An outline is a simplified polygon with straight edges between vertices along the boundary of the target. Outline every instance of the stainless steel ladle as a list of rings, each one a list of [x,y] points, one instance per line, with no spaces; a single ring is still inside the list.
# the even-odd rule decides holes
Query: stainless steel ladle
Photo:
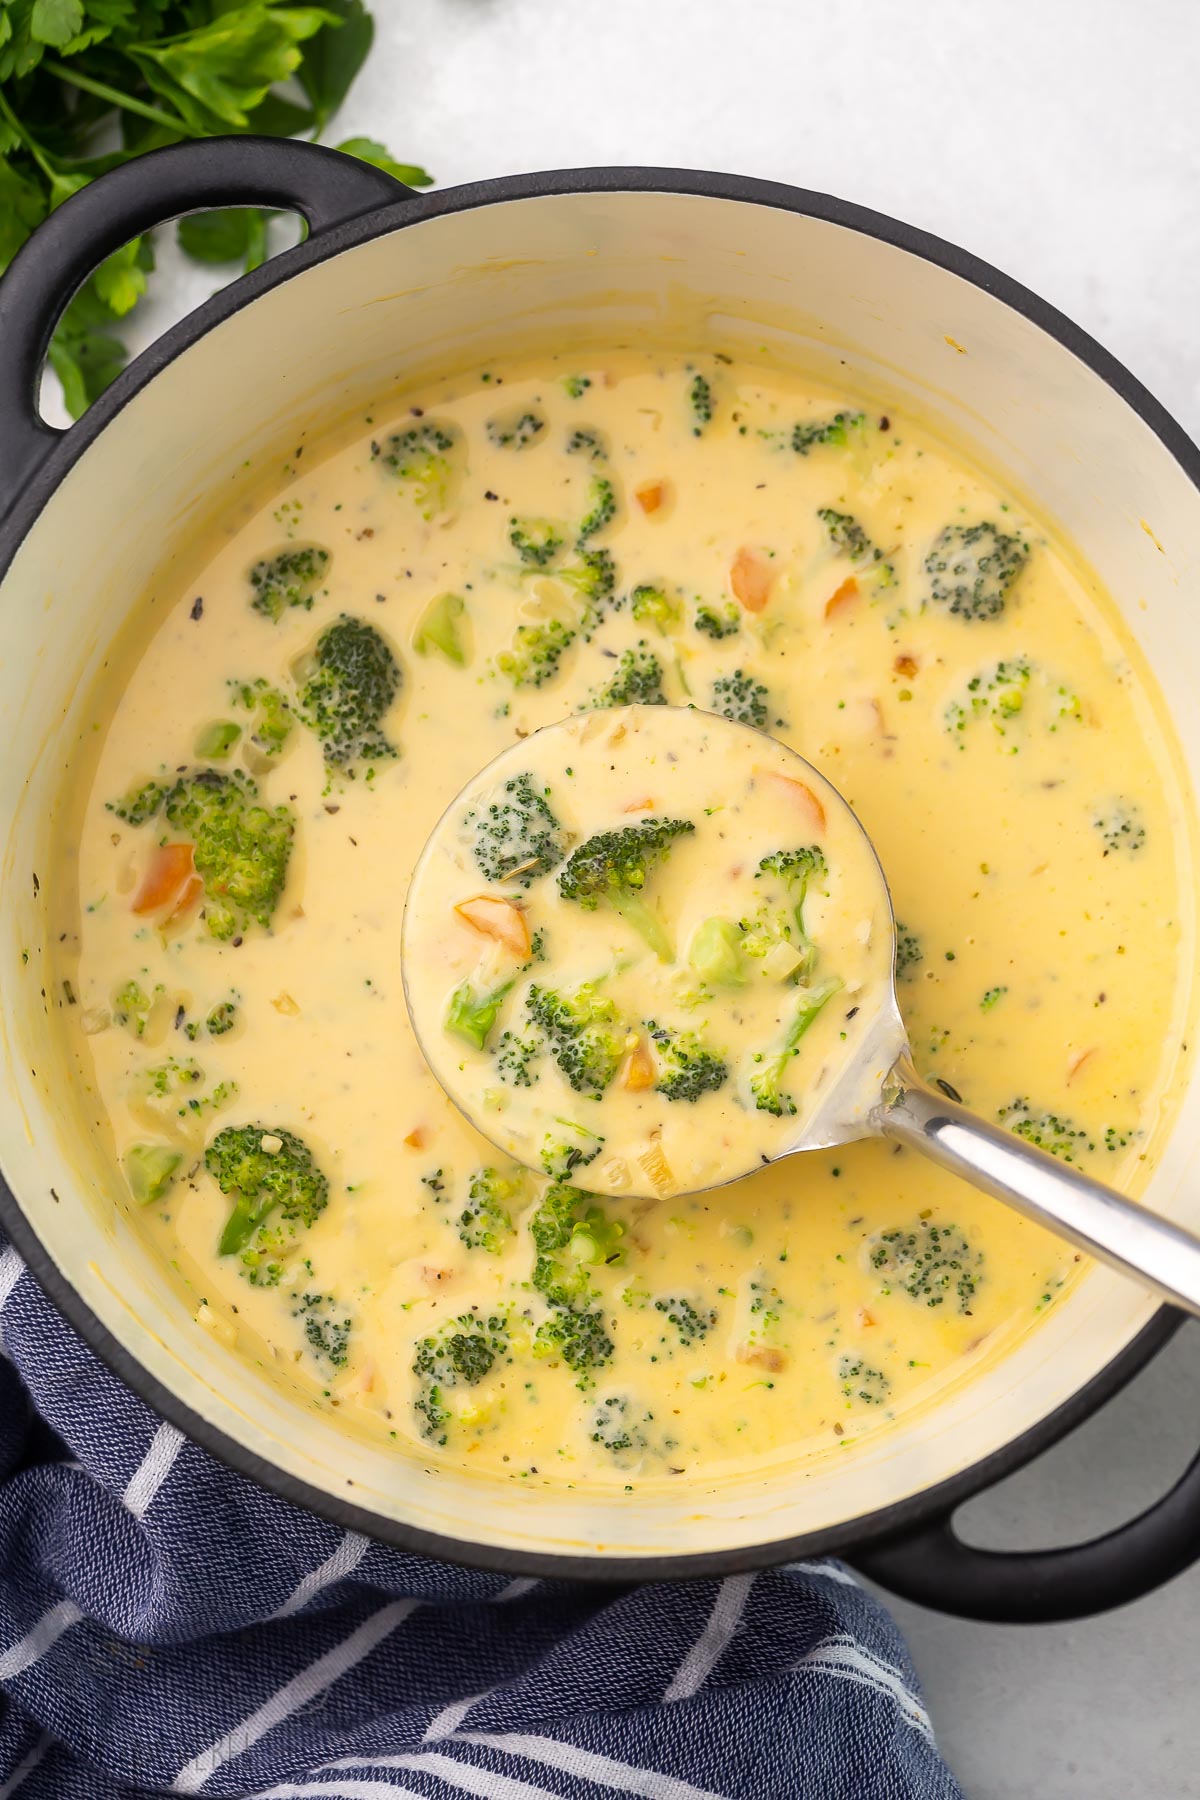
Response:
[[[773,1161],[815,1149],[827,1149],[873,1136],[904,1144],[1200,1318],[1200,1238],[1009,1131],[987,1121],[919,1078],[913,1063],[895,989],[895,921],[886,879],[870,840],[851,808],[821,772],[789,749],[799,773],[817,781],[826,800],[832,799],[868,843],[877,866],[884,914],[892,932],[892,975],[860,1040],[859,1052],[828,1091],[798,1139],[777,1154]],[[490,1136],[487,1118],[467,1109],[424,1046],[420,1024],[409,1001],[414,1030],[433,1071],[450,1097],[485,1136]],[[705,724],[742,735],[750,728],[712,717]],[[430,844],[459,805],[456,800],[431,835]],[[495,760],[497,769],[512,759],[511,749]],[[738,1179],[749,1171],[739,1167],[727,1179]],[[785,748],[771,738],[774,755]],[[499,1144],[511,1156],[511,1145]]]

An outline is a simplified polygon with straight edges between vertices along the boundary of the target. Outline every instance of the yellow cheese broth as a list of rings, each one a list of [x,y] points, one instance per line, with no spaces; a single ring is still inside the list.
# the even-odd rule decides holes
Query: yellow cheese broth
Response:
[[[579,707],[640,638],[660,655],[666,699],[705,704],[717,677],[748,670],[769,689],[772,729],[824,770],[856,809],[877,846],[907,938],[920,942],[898,985],[918,1067],[989,1117],[1026,1100],[1040,1131],[1106,1179],[1135,1184],[1156,1150],[1191,959],[1185,903],[1187,822],[1148,695],[1129,661],[1114,611],[1049,532],[905,416],[796,455],[785,437],[797,420],[828,420],[849,402],[795,375],[616,352],[596,363],[579,398],[564,390],[569,361],[467,376],[411,400],[462,429],[470,463],[445,513],[427,519],[369,449],[413,416],[365,418],[352,442],[306,446],[281,466],[269,500],[224,519],[123,682],[97,697],[95,768],[78,772],[78,841],[62,844],[64,1008],[99,1130],[114,1149],[113,1196],[157,1245],[201,1323],[353,1427],[392,1435],[401,1454],[448,1459],[515,1480],[641,1486],[853,1445],[1016,1341],[1058,1297],[1078,1258],[1049,1236],[910,1155],[873,1141],[806,1157],[690,1200],[601,1202],[619,1260],[580,1265],[615,1351],[590,1391],[532,1345],[549,1311],[533,1286],[532,1191],[499,1254],[465,1245],[459,1231],[472,1172],[498,1159],[444,1098],[411,1038],[398,960],[406,880],[429,830],[463,782],[515,739]],[[317,739],[298,725],[278,766],[257,777],[268,803],[290,802],[298,821],[290,875],[272,930],[218,945],[194,915],[161,933],[130,908],[161,827],[124,825],[105,806],[143,780],[193,762],[197,728],[231,714],[226,682],[263,677],[291,690],[293,665],[343,610],[384,631],[403,666],[403,691],[383,726],[402,753],[368,780],[328,782]],[[526,620],[560,604],[559,583],[523,572],[507,536],[510,515],[579,521],[596,466],[562,448],[575,428],[604,434],[620,510],[604,532],[622,596],[638,583],[668,584],[683,615],[662,639],[622,609],[573,643],[545,686],[516,689],[492,664]],[[199,1158],[218,1126],[255,1123],[296,1132],[330,1178],[330,1198],[278,1287],[257,1286],[216,1245],[230,1207]],[[1027,534],[1031,555],[999,619],[970,622],[927,604],[923,559],[945,523],[984,520]],[[186,1162],[161,1203],[134,1209],[114,1162],[132,1143],[172,1140],[173,1124],[151,1131],[134,1086],[170,1055],[195,1058],[204,1086],[237,1082],[232,1100],[179,1122]],[[429,1436],[413,1345],[470,1311],[507,1317],[511,1346],[479,1383],[445,1388],[449,1422]],[[325,591],[273,624],[249,607],[248,567],[292,540],[331,550]],[[695,629],[696,596],[724,615],[733,558],[747,545],[770,567],[769,603],[722,640]],[[463,596],[466,667],[413,651],[414,621],[446,589]],[[819,507],[853,515],[896,572],[890,589],[868,578],[847,602],[843,580],[871,569],[834,552]],[[933,1225],[957,1263],[934,1294],[891,1266],[886,1232],[921,1238]],[[326,1295],[351,1328],[343,1367],[308,1339],[304,1294]],[[113,995],[130,979],[162,991],[142,1038],[113,1020]],[[1020,658],[1032,665],[1020,712],[991,707],[986,672]],[[531,408],[547,422],[526,450],[491,444],[486,424]],[[236,994],[236,1027],[188,1043],[173,1020],[199,1021]],[[712,382],[713,418],[697,432],[688,393],[697,369]],[[609,1400],[624,1400],[631,1450],[592,1441],[608,1435]],[[667,503],[644,514],[633,490],[661,480]],[[1104,842],[1119,807],[1146,835]],[[683,1343],[681,1298],[712,1325]]]
[[[821,775],[757,730],[698,710],[642,705],[584,713],[517,743],[459,796],[435,829],[409,886],[402,947],[411,1019],[433,1070],[470,1120],[513,1158],[553,1172],[560,1156],[587,1158],[574,1179],[601,1194],[662,1197],[713,1186],[773,1159],[796,1144],[820,1114],[831,1124],[851,1114],[863,1090],[860,1067],[890,993],[892,938],[888,900],[878,862],[852,815]],[[594,835],[660,824],[688,824],[653,865],[641,895],[660,938],[655,946],[607,903],[588,909],[559,890]],[[510,817],[509,782],[530,780],[573,858],[482,889],[481,866],[492,871],[493,819]],[[454,1028],[454,997],[486,995],[503,984],[508,990],[488,1035]],[[761,864],[782,853],[807,852],[801,919],[812,951],[799,949],[794,890]],[[697,946],[714,920],[726,930],[720,976],[709,980]],[[789,1053],[788,1030],[811,1018]]]

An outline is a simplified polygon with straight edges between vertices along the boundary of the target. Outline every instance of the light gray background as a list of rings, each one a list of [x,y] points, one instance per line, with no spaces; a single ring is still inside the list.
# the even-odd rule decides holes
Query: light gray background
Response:
[[[1200,12],[1189,0],[751,0],[376,0],[377,44],[338,130],[381,137],[399,158],[422,162],[444,183],[550,167],[637,162],[738,171],[823,189],[896,215],[970,248],[1043,294],[1100,338],[1148,384],[1194,435],[1200,436],[1200,117],[1195,86]],[[947,1756],[972,1800],[1181,1800],[1200,1795],[1200,1572],[1137,1605],[1096,1621],[1047,1629],[977,1627],[898,1605]],[[1200,1440],[1200,1327],[1192,1326],[1131,1388],[1071,1440],[968,1509],[963,1518],[978,1541],[1011,1546],[1063,1542],[1118,1523],[1165,1489]],[[211,274],[181,269],[167,252],[163,299],[139,333],[214,287]]]

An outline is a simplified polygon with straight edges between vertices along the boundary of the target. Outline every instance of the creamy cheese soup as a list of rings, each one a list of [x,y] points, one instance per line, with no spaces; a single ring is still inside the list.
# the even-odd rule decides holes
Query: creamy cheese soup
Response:
[[[822,777],[780,743],[754,729],[701,711],[644,705],[587,712],[515,744],[466,788],[439,821],[409,884],[402,949],[411,1015],[422,1048],[446,1090],[487,1137],[523,1164],[605,1193],[660,1197],[707,1187],[751,1171],[787,1150],[850,1077],[888,995],[893,957],[890,907],[877,860],[853,815]]]
[[[578,1158],[533,1175],[474,1130],[444,1094],[414,1039],[403,994],[400,929],[410,873],[433,827],[459,790],[504,751],[535,774],[530,734],[565,717],[602,721],[620,706],[692,706],[772,733],[829,776],[876,845],[898,912],[898,991],[919,1071],[987,1117],[1116,1184],[1137,1186],[1156,1155],[1174,1088],[1191,958],[1187,813],[1148,689],[1112,605],[1044,522],[907,414],[750,362],[617,351],[480,370],[399,395],[324,440],[301,435],[146,598],[136,650],[100,684],[82,735],[56,877],[62,936],[55,991],[98,1137],[111,1154],[111,1199],[161,1251],[163,1278],[203,1328],[319,1408],[411,1455],[517,1481],[633,1489],[847,1452],[1014,1345],[1058,1299],[1079,1260],[1056,1240],[908,1153],[876,1140],[787,1161],[703,1193],[638,1195]],[[654,817],[693,820],[649,884],[682,981],[775,949],[784,886],[763,893],[770,919],[719,900],[721,814],[701,826],[690,768],[684,794],[648,786]],[[543,966],[530,943],[526,993],[544,966],[585,980],[641,951],[624,915],[553,904]],[[871,976],[825,943],[841,880],[831,839],[801,922],[818,955],[802,982]],[[520,1087],[524,1011],[496,1018],[505,1101],[562,1091],[560,1048],[543,1026],[539,1086]],[[427,972],[438,996],[491,968],[478,912]],[[659,1083],[672,1054],[629,972],[606,979]],[[535,906],[501,837],[452,902],[514,892]],[[616,818],[608,795],[596,818],[555,772],[548,806],[579,842]],[[780,803],[774,831],[756,815],[752,857],[821,845]],[[679,1186],[704,1102],[661,1109]],[[694,1031],[732,1064],[750,1047],[702,1001]],[[851,1011],[844,991],[813,1024],[813,1045],[829,1054]],[[695,951],[705,918],[729,926]]]

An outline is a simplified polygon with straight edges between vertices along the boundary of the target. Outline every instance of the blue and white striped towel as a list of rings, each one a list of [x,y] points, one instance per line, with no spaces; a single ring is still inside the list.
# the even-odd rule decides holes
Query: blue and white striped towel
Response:
[[[892,1622],[839,1563],[798,1564],[754,1576],[616,1589],[497,1576],[445,1566],[340,1531],[238,1478],[153,1416],[64,1325],[12,1250],[0,1244],[0,1324],[7,1360],[0,1361],[0,1800],[143,1800],[162,1793],[278,1800],[553,1800],[647,1796],[669,1800],[954,1800],[961,1792],[939,1757],[909,1658]]]

